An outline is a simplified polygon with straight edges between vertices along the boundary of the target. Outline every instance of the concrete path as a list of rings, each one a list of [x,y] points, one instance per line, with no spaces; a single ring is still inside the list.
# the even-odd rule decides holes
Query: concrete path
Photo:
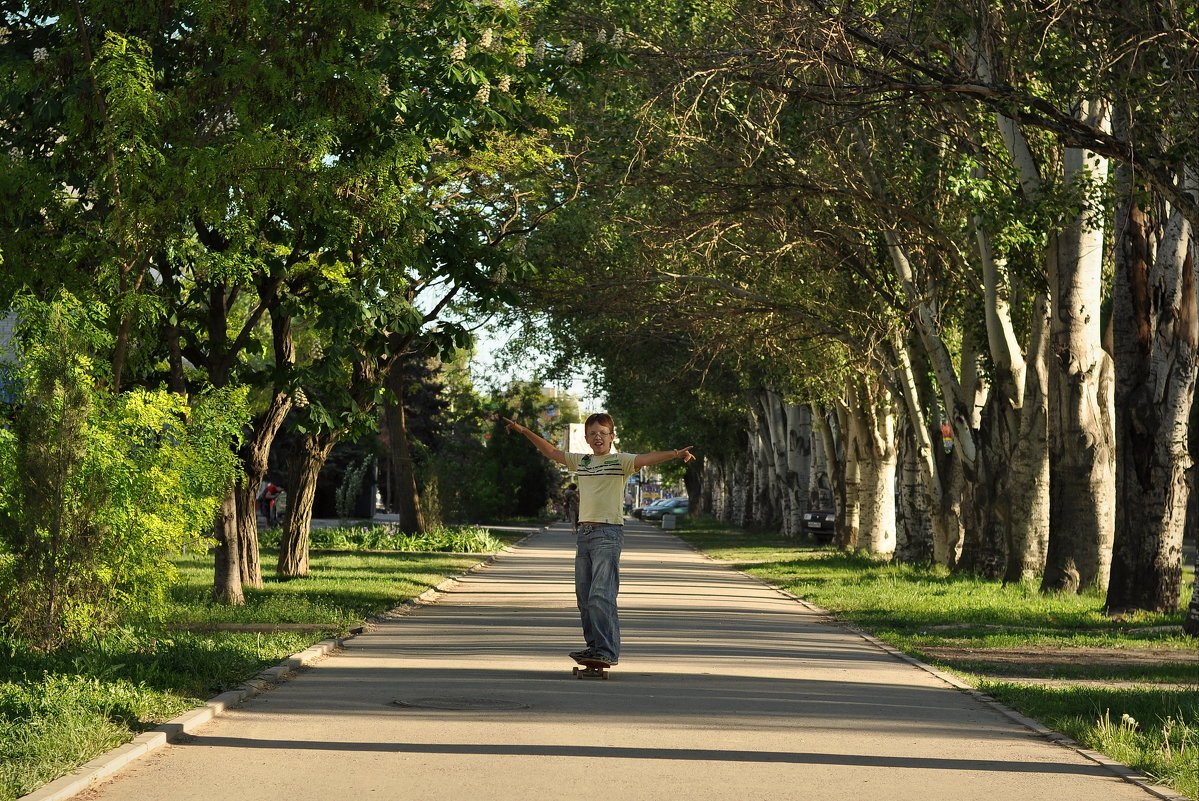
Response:
[[[824,623],[803,605],[687,549],[678,540],[639,522],[627,527],[621,602],[625,653],[607,681],[574,679],[566,652],[582,646],[573,601],[571,534],[561,526],[534,537],[481,572],[468,576],[438,601],[350,641],[345,651],[214,721],[181,743],[161,748],[80,797],[95,800],[438,799],[613,801],[656,799],[837,799],[1033,801],[1145,801],[1154,797],[1073,751],[1045,741],[984,703],[841,628]]]

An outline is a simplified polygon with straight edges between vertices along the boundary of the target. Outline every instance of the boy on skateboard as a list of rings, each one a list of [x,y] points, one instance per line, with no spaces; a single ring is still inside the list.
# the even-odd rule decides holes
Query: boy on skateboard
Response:
[[[627,477],[642,467],[656,465],[674,458],[687,462],[695,458],[689,446],[679,449],[638,454],[626,454],[612,450],[615,433],[613,417],[605,413],[591,414],[584,423],[585,437],[592,452],[588,454],[564,452],[525,426],[505,417],[508,430],[523,434],[544,456],[565,466],[576,475],[579,497],[575,566],[576,598],[587,648],[569,654],[578,662],[596,662],[609,667],[619,662],[620,634],[616,600],[619,589],[619,561],[623,544],[623,495]]]

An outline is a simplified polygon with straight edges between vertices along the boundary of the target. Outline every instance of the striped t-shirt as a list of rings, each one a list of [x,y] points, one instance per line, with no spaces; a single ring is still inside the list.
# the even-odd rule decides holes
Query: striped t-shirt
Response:
[[[564,453],[566,467],[575,474],[579,492],[579,511],[578,520],[587,522],[623,524],[623,512],[624,490],[627,477],[637,470],[634,465],[637,454],[614,452],[602,455],[573,453]]]

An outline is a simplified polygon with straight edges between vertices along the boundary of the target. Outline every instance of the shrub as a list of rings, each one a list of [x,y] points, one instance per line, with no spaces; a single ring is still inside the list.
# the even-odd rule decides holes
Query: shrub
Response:
[[[88,353],[105,336],[91,318],[103,312],[65,295],[50,305],[27,303],[22,311],[22,359],[18,402],[11,428],[0,430],[0,545],[9,557],[0,561],[0,611],[10,632],[45,650],[89,635],[113,623],[119,615],[156,617],[174,573],[169,557],[184,548],[205,546],[215,510],[235,472],[232,445],[244,416],[245,392],[227,391],[206,395],[194,407],[178,394],[140,389],[116,394],[105,388],[104,371]]]
[[[504,543],[496,538],[486,529],[472,526],[456,527],[440,527],[421,534],[402,534],[395,525],[372,525],[368,526],[346,526],[314,528],[310,531],[309,542],[311,548],[337,550],[388,550],[422,552],[441,551],[459,553],[490,553],[498,551],[504,547]],[[271,547],[277,545],[277,532],[263,532],[261,543]]]

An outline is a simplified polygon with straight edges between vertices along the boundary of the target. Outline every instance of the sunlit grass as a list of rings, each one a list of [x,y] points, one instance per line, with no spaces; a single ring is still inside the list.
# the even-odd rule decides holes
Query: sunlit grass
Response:
[[[979,688],[1006,704],[1042,721],[1047,726],[1068,736],[1083,746],[1100,752],[1191,798],[1199,798],[1199,698],[1194,690],[1164,690],[1159,688],[1047,687],[981,679]]]

